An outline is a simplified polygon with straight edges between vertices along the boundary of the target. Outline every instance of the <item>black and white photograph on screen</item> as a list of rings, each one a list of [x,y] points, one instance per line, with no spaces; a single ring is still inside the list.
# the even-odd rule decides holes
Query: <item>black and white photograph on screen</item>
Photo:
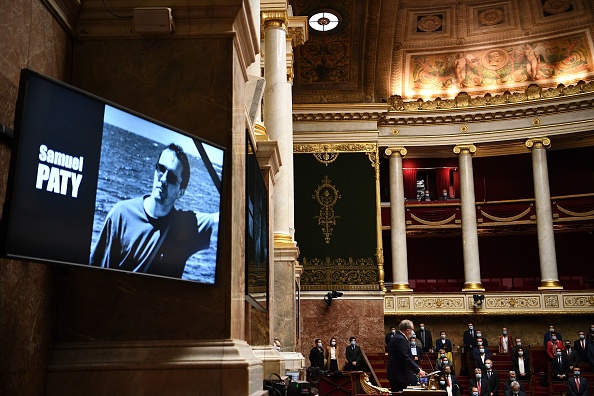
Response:
[[[221,183],[224,153],[221,149],[113,107],[106,105],[105,111],[92,240],[90,254],[90,265],[99,267],[144,273],[211,284],[215,283]]]

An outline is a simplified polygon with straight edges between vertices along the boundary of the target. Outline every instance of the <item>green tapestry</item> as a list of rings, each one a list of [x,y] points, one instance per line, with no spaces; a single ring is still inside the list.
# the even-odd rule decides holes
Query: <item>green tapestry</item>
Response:
[[[317,290],[338,289],[377,290],[379,281],[376,255],[377,245],[377,219],[375,169],[374,164],[375,154],[361,153],[334,153],[331,158],[324,154],[316,156],[311,153],[294,154],[295,201],[295,236],[300,252],[300,261],[304,268],[301,280],[302,290]]]

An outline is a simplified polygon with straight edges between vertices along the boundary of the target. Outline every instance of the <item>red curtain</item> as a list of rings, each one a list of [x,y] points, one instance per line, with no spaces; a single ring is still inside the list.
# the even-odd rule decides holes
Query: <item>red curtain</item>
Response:
[[[404,192],[405,198],[410,199],[416,199],[416,182],[417,168],[403,168],[403,172]]]
[[[435,172],[436,172],[437,197],[441,197],[442,193],[444,189],[449,193],[450,189],[449,190],[450,182],[450,174],[451,168],[437,168]]]

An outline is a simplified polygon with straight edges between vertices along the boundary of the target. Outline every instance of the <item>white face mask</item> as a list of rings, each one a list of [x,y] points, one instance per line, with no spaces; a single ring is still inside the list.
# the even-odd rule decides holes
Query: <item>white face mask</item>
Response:
[[[412,341],[414,342],[411,342],[411,346],[416,346],[416,342]]]
[[[491,364],[490,363],[486,363],[485,366],[487,369],[491,368]]]
[[[391,332],[393,334],[397,331],[394,329],[392,329]]]
[[[356,343],[356,341],[351,341],[351,345],[353,345],[353,347]]]
[[[318,343],[317,345],[320,349],[322,347],[322,343]]]
[[[482,348],[480,349],[479,350],[480,353],[484,353],[486,351]]]
[[[332,346],[335,346],[336,344],[335,340],[334,342],[333,340],[331,343]]]

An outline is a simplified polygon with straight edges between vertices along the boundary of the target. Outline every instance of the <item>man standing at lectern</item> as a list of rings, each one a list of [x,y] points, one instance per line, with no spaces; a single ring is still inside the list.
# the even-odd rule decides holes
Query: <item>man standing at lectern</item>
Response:
[[[418,381],[417,376],[425,377],[426,373],[414,361],[411,355],[411,351],[409,341],[410,337],[414,331],[414,325],[412,321],[408,320],[402,320],[399,326],[399,330],[391,340],[388,346],[388,359],[387,376],[390,383],[392,392],[398,392],[410,385],[416,385]]]

